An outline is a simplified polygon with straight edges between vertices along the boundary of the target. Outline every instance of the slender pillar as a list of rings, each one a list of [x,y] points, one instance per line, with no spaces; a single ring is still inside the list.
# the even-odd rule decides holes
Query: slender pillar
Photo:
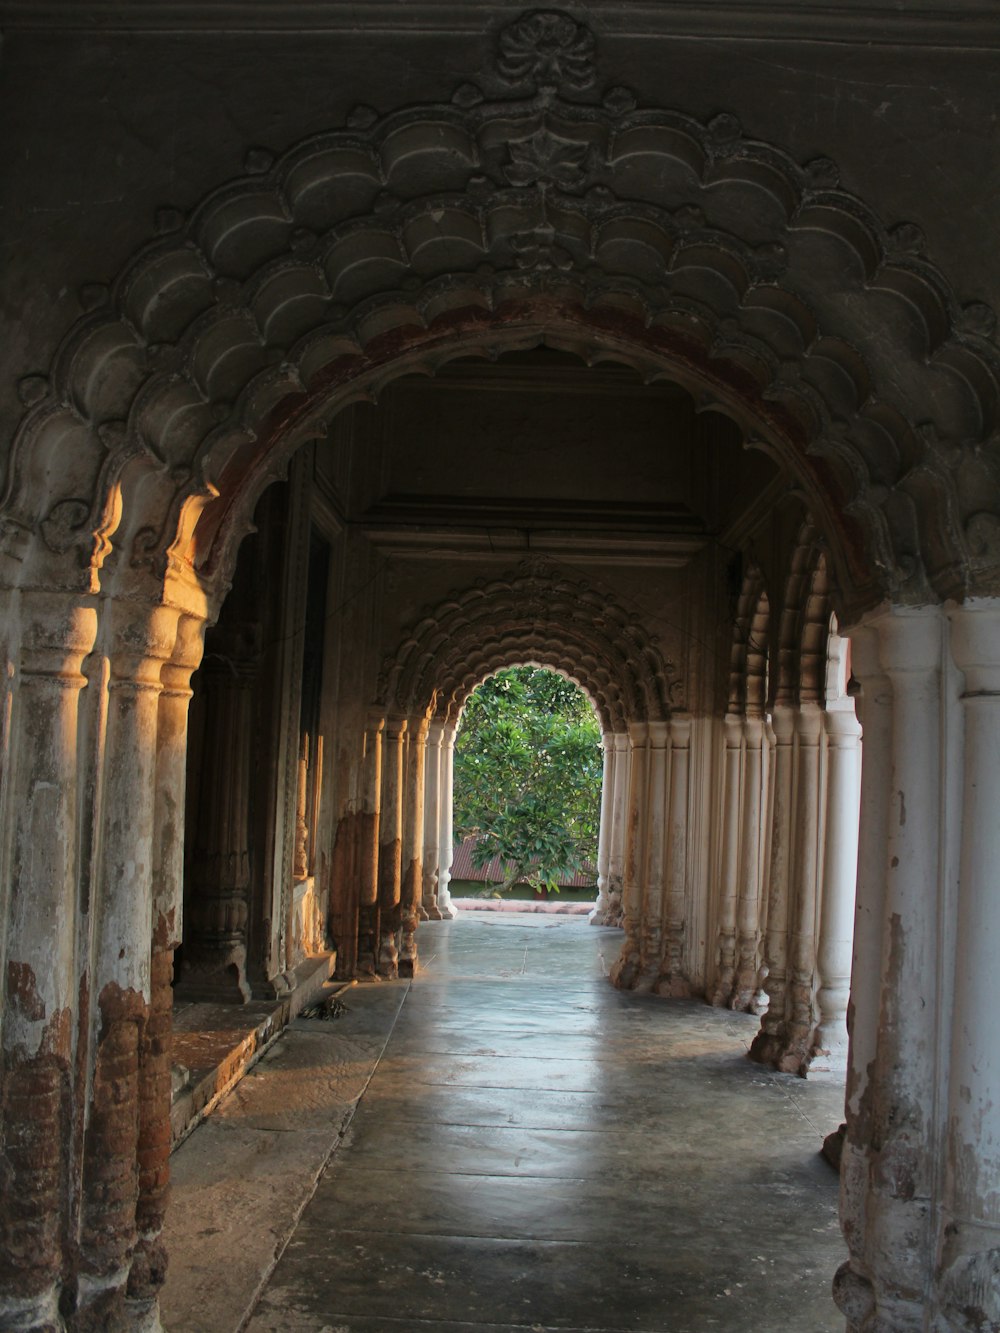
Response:
[[[93,907],[94,923],[92,987],[95,1041],[84,1152],[76,1323],[85,1328],[125,1326],[125,1300],[131,1257],[138,1241],[136,1205],[139,1197],[140,1059],[150,1013],[157,734],[162,665],[174,653],[178,612],[119,601],[110,605],[110,668],[105,765]],[[145,1274],[139,1273],[139,1292],[146,1286]]]
[[[679,998],[690,996],[690,985],[684,969],[684,953],[688,908],[687,861],[689,806],[689,774],[691,718],[676,715],[670,722],[670,776],[666,835],[668,848],[665,915],[666,923],[664,961],[656,988],[658,994]]]
[[[827,744],[827,781],[824,865],[817,962],[819,989],[817,994],[818,1020],[811,1068],[839,1071],[846,1069],[848,1037],[846,1023],[849,998],[857,868],[860,785],[860,729],[851,698],[829,704],[825,713]]]
[[[789,889],[790,855],[793,832],[793,788],[795,709],[787,704],[776,704],[772,715],[771,724],[774,740],[772,763],[773,791],[771,819],[770,852],[767,885],[768,904],[765,942],[766,988],[768,1007],[750,1051],[751,1058],[765,1064],[773,1063],[783,1050],[787,1037]]]
[[[816,1017],[815,993],[817,908],[819,887],[819,846],[823,711],[817,703],[809,701],[801,704],[796,723],[797,739],[796,834],[792,866],[790,897],[791,933],[789,947],[789,1019],[784,1049],[777,1061],[777,1067],[786,1072],[803,1073],[807,1069],[812,1050]]]
[[[646,847],[646,832],[648,748],[648,724],[634,723],[629,726],[630,748],[629,780],[623,886],[623,925],[625,933],[621,952],[610,973],[612,983],[618,988],[629,989],[635,985],[641,965],[642,888]]]
[[[603,924],[609,911],[608,874],[611,843],[611,829],[613,817],[615,771],[617,755],[613,733],[605,733],[602,737],[603,760],[598,852],[598,898],[588,918],[591,924]]]
[[[404,755],[406,742],[407,722],[402,718],[391,718],[386,721],[382,773],[381,815],[379,829],[378,870],[378,893],[380,913],[378,972],[385,977],[395,977],[398,972],[397,933],[400,927]]]
[[[425,754],[424,843],[422,905],[423,919],[442,920],[442,914],[438,904],[439,840],[441,821],[440,803],[441,799],[440,775],[444,723],[439,720],[432,720],[428,726]]]
[[[744,720],[744,770],[741,821],[739,889],[737,907],[737,954],[735,979],[729,1004],[734,1010],[747,1011],[753,1010],[760,969],[760,874],[764,769],[763,764],[764,722],[761,716],[747,716]]]
[[[187,727],[191,676],[202,658],[204,621],[182,616],[171,660],[162,666],[157,722],[153,850],[151,988],[150,1009],[139,1050],[139,1100],[137,1242],[129,1273],[128,1300],[133,1324],[155,1326],[158,1293],[165,1277],[167,1260],[161,1238],[169,1186],[173,950],[181,942],[182,920]]]
[[[377,970],[379,939],[379,896],[378,889],[380,820],[382,781],[382,749],[385,720],[380,716],[371,716],[365,732],[360,837],[360,883],[357,957],[359,970],[373,976]]]
[[[1000,709],[1000,601],[973,601],[950,612],[952,656],[964,675],[964,780],[956,959],[945,1148],[944,1213],[938,1259],[937,1302],[942,1328],[1000,1329],[1000,1058],[995,1027],[1000,1011]]]
[[[425,772],[427,718],[417,718],[407,725],[406,787],[404,805],[404,833],[401,896],[401,939],[399,969],[401,975],[413,976],[417,963],[416,931],[423,885]]]
[[[662,969],[663,953],[664,897],[667,843],[666,812],[667,781],[669,758],[669,723],[660,721],[648,723],[648,742],[645,830],[645,849],[642,891],[641,938],[641,969],[636,988],[648,992],[656,985]]]
[[[867,1158],[862,1245],[848,1233],[851,1260],[839,1271],[833,1292],[853,1333],[880,1326],[898,1333],[924,1333],[935,1262],[933,1197],[936,1191],[939,984],[942,769],[941,725],[943,616],[939,608],[898,609],[871,622],[878,634],[880,662],[892,688],[888,818],[881,861],[883,881],[880,955],[876,974],[881,978],[876,1043],[864,1097],[871,1100],[871,1137],[867,1144],[859,1141],[849,1098],[847,1135]],[[851,1188],[857,1188],[858,1162],[855,1158]],[[845,1212],[845,1231],[857,1207]]]
[[[454,852],[453,817],[453,792],[454,750],[456,734],[454,725],[446,725],[442,739],[439,784],[439,807],[441,818],[439,837],[439,851],[437,897],[438,908],[443,919],[452,919],[457,916],[457,910],[452,903],[449,889]]]
[[[608,906],[600,924],[611,926],[621,926],[623,910],[623,881],[630,765],[630,739],[627,732],[613,733],[614,773],[607,865],[607,890]]]
[[[861,687],[861,719],[864,735],[862,763],[858,870],[854,930],[851,993],[848,1011],[849,1048],[846,1099],[846,1129],[841,1158],[841,1224],[851,1257],[838,1271],[834,1294],[841,1309],[858,1324],[874,1308],[874,1293],[868,1275],[868,1197],[870,1162],[876,1130],[874,1113],[873,1078],[878,1050],[881,995],[881,947],[884,910],[891,763],[892,696],[890,683],[881,666],[878,632],[868,624],[851,630],[852,670]]]
[[[4,774],[12,820],[11,893],[5,963],[6,985],[2,1014],[3,1120],[0,1142],[0,1270],[3,1274],[0,1326],[14,1328],[59,1328],[59,1291],[70,1188],[63,1148],[71,1140],[74,1036],[72,1018],[78,1007],[75,954],[78,736],[80,692],[87,683],[81,668],[96,636],[97,612],[65,596],[24,594],[24,626],[20,664],[11,699],[9,771]]]
[[[733,992],[736,973],[736,938],[738,889],[739,885],[740,801],[742,762],[743,720],[739,714],[727,714],[724,720],[725,744],[723,767],[722,851],[721,855],[718,924],[717,976],[711,999],[715,1006],[728,1005]]]

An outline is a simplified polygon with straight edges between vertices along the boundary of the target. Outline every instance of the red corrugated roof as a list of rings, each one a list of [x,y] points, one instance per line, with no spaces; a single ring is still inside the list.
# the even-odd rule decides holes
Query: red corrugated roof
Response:
[[[499,856],[492,858],[485,866],[478,868],[473,864],[473,851],[476,841],[475,837],[470,837],[455,848],[451,874],[451,880],[502,883],[506,878],[505,864]],[[597,871],[593,866],[587,866],[570,879],[559,879],[558,883],[561,888],[592,888],[596,886]]]

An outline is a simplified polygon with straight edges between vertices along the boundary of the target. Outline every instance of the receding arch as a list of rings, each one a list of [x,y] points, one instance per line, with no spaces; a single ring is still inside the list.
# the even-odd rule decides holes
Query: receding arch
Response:
[[[606,732],[623,732],[630,722],[661,721],[683,706],[681,682],[672,663],[665,659],[650,634],[605,592],[566,575],[551,561],[526,561],[504,578],[477,582],[433,607],[404,635],[394,655],[384,663],[378,688],[378,709],[403,716],[426,714],[454,724],[467,697],[485,677],[500,669],[528,661],[563,672],[588,695]]]
[[[799,529],[790,561],[785,585],[778,631],[777,662],[774,703],[778,707],[792,707],[799,701],[801,682],[801,657],[803,612],[822,547],[822,541],[811,518],[807,518]]]

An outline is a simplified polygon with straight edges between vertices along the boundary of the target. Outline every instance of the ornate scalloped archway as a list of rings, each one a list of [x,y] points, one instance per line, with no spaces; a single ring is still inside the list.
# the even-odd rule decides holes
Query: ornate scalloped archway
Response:
[[[480,682],[498,669],[530,661],[560,670],[581,686],[593,703],[605,732],[624,732],[631,722],[661,721],[683,706],[681,681],[646,630],[604,594],[583,581],[568,578],[545,560],[525,561],[506,578],[478,582],[432,609],[407,633],[392,660],[384,665],[378,690],[379,708],[390,714],[413,716],[425,713],[444,722],[455,723],[467,698]]]
[[[627,88],[600,89],[592,35],[568,16],[537,10],[507,27],[482,86],[464,83],[449,102],[382,114],[358,107],[345,127],[296,145],[278,159],[256,149],[247,154],[246,174],[209,195],[187,218],[163,213],[155,238],[123,270],[110,289],[84,288],[88,311],[67,334],[47,373],[20,382],[27,410],[17,430],[3,509],[5,549],[19,557],[25,583],[94,589],[110,548],[121,550],[114,578],[154,594],[171,574],[197,577],[219,596],[257,497],[303,440],[323,431],[333,410],[405,371],[433,368],[451,356],[543,342],[627,361],[651,377],[668,376],[724,409],[795,478],[827,539],[844,610],[854,613],[884,597],[913,602],[994,589],[1000,564],[996,421],[1000,364],[993,312],[979,303],[961,307],[911,224],[888,227],[840,185],[836,167],[825,158],[800,166],[775,146],[748,139],[728,114],[703,125],[678,111],[640,106]]]

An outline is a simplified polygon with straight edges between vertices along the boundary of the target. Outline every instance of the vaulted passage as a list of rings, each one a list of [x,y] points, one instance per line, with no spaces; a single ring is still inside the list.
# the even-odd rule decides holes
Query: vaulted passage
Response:
[[[425,0],[415,5],[106,3],[4,0],[5,171],[18,206],[0,212],[12,283],[0,310],[15,375],[0,383],[0,955],[0,1326],[24,1333],[155,1333],[166,1270],[170,1146],[278,1032],[334,983],[434,997],[434,939],[462,938],[451,897],[454,736],[471,691],[494,672],[526,662],[563,673],[583,689],[601,722],[603,777],[592,941],[613,941],[595,1009],[612,1053],[623,1014],[658,1027],[650,1062],[671,1062],[670,1026],[682,1012],[706,1038],[735,1024],[750,1037],[735,1080],[846,1075],[838,1257],[826,1274],[851,1333],[1000,1330],[1000,1060],[990,1016],[1000,1011],[1000,820],[1000,343],[987,297],[999,279],[983,159],[960,124],[992,124],[1000,29],[970,0],[961,51],[939,15],[886,12],[884,30],[855,3],[726,16],[730,39],[693,6],[584,4],[571,14]],[[641,1319],[663,1328],[674,1269],[651,1263]],[[434,1051],[399,1054],[417,1088]],[[645,1111],[664,1133],[671,1093]],[[621,1074],[644,1087],[644,1059]],[[677,1265],[700,1263],[694,1237]]]

